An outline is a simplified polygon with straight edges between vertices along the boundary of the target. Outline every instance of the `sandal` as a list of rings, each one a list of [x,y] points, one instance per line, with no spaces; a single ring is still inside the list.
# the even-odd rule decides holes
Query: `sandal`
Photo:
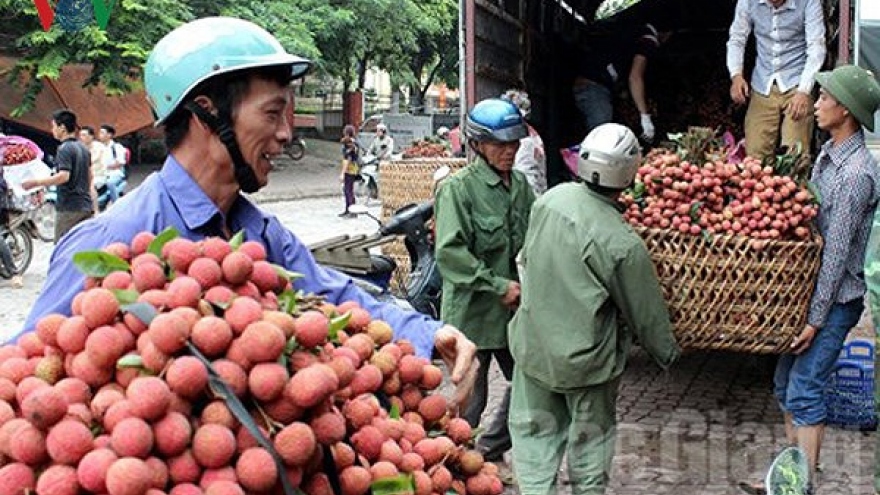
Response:
[[[757,484],[753,484],[744,482],[739,482],[738,487],[744,492],[750,495],[766,495],[767,493],[766,489],[762,483]]]

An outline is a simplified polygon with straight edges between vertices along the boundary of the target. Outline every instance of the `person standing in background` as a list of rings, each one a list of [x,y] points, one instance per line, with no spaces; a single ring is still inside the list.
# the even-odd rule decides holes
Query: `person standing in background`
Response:
[[[345,218],[351,218],[357,216],[349,211],[350,206],[355,203],[354,185],[360,177],[359,172],[360,148],[356,138],[356,128],[352,125],[346,125],[343,130],[343,136],[340,141],[342,154],[341,167],[339,179],[343,186],[343,190],[345,201],[345,209],[337,216]]]
[[[80,141],[89,149],[93,181],[92,194],[95,214],[99,211],[98,198],[98,192],[101,188],[106,186],[107,179],[103,156],[105,148],[103,144],[96,139],[94,127],[89,126],[82,126],[79,133]]]
[[[79,223],[93,216],[94,210],[92,195],[93,184],[90,155],[86,146],[77,139],[77,117],[71,110],[61,109],[53,113],[51,123],[51,133],[61,143],[56,152],[55,163],[57,171],[52,176],[42,179],[27,180],[22,183],[22,188],[26,190],[41,187],[58,186],[56,208],[55,235],[56,245],[66,233]]]
[[[547,190],[546,157],[543,141],[536,129],[528,123],[527,118],[531,110],[531,103],[527,92],[514,89],[509,89],[501,97],[510,101],[516,105],[521,112],[529,135],[520,140],[520,146],[517,152],[514,165],[514,170],[518,170],[525,175],[536,196],[543,194]]]

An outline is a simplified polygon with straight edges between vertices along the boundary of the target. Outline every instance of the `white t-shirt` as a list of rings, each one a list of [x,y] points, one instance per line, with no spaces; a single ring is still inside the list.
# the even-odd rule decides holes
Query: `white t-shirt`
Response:
[[[123,168],[112,168],[118,163],[125,167],[126,163],[126,151],[124,146],[114,141],[111,141],[105,145],[105,149],[103,154],[106,173],[108,177],[120,177],[124,175],[124,171]]]

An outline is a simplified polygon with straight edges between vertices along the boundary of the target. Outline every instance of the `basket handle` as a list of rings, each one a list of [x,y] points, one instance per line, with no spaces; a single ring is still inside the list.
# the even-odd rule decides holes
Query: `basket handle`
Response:
[[[873,361],[875,354],[875,349],[873,343],[863,340],[855,340],[849,343],[844,346],[845,354],[844,359],[870,360]],[[864,348],[867,352],[863,353],[857,353],[853,351]]]
[[[852,362],[840,361],[835,365],[833,373],[835,374],[842,370],[846,369],[850,369],[857,370],[859,374],[859,379],[865,379],[868,371],[864,367]]]

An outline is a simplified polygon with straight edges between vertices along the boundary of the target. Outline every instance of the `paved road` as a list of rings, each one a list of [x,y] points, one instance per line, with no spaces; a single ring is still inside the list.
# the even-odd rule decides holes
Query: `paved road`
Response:
[[[622,381],[618,409],[620,425],[610,495],[660,494],[693,495],[701,494],[718,495],[739,493],[735,486],[739,480],[758,480],[774,454],[785,444],[779,413],[770,393],[772,361],[767,358],[717,352],[688,353],[669,373],[661,373],[644,354],[635,351]],[[295,173],[284,172],[273,183],[272,195],[264,193],[260,199],[274,201],[264,204],[305,241],[312,242],[343,233],[371,232],[375,226],[369,218],[341,219],[336,216],[341,206],[334,164],[313,164]],[[829,429],[821,460],[823,470],[820,494],[825,495],[873,494],[873,434]],[[7,281],[0,281],[0,336],[16,330],[22,323],[45,278],[51,246],[39,242],[33,265],[26,275],[24,289],[12,289]],[[490,411],[496,406],[506,384],[495,369],[491,383]],[[336,194],[330,197],[306,197],[317,195]]]

